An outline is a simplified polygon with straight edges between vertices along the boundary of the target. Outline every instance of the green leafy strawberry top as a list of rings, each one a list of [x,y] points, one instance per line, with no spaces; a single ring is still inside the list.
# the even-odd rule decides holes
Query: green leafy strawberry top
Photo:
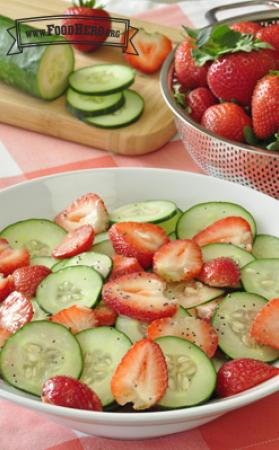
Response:
[[[223,55],[229,53],[235,53],[240,51],[249,52],[266,48],[273,49],[271,45],[262,41],[251,34],[245,34],[232,30],[226,25],[216,25],[211,27],[196,30],[183,26],[184,29],[190,37],[195,39],[196,48],[192,50],[192,54],[198,66],[204,65],[207,61],[214,60]]]

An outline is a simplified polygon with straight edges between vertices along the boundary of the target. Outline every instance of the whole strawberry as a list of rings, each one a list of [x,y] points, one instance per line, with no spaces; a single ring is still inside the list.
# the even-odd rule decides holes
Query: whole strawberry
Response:
[[[205,112],[202,118],[201,123],[206,129],[210,131],[219,136],[235,141],[240,142],[244,142],[244,129],[246,126],[250,127],[252,123],[251,119],[246,113],[243,108],[233,103],[228,102],[214,105],[208,108]]]
[[[217,103],[217,99],[213,95],[209,89],[205,87],[200,87],[195,89],[194,89],[188,94],[187,101],[188,108],[189,114],[195,122],[200,122],[203,115],[207,108],[208,108],[214,104]]]
[[[91,52],[97,49],[106,40],[111,28],[110,17],[108,13],[102,8],[95,7],[95,0],[78,0],[79,6],[70,6],[63,14],[74,17],[66,17],[63,23],[64,25],[74,27],[74,33],[65,35],[66,38],[70,41],[82,41],[79,43],[73,43],[72,45],[77,49],[83,52]],[[88,19],[84,18],[76,20],[75,21],[74,16],[88,16]],[[88,42],[90,38],[90,42]]]
[[[188,36],[178,47],[175,54],[175,70],[176,76],[183,89],[200,87],[203,86],[207,86],[207,73],[209,65],[207,64],[199,67],[195,61],[192,55],[192,51],[195,47],[195,40]]]
[[[279,130],[279,71],[275,71],[264,77],[258,82],[255,88],[252,99],[252,117],[254,130],[257,137],[263,139],[270,137]]]
[[[217,384],[216,388],[217,394],[221,397],[226,397],[234,395],[244,391],[257,385],[279,374],[279,368],[274,367],[260,361],[253,359],[243,358],[230,361],[224,364],[220,369],[217,375]]]
[[[261,28],[258,32],[257,31],[256,37],[262,41],[266,42],[270,44],[278,51],[279,51],[279,24],[275,24],[270,26]]]
[[[264,49],[259,51],[254,50],[249,53],[243,52],[232,53],[219,58],[212,63],[208,71],[207,81],[211,91],[218,98],[230,102],[235,99],[240,105],[249,106],[256,83],[260,79],[271,70],[276,70],[278,62],[276,59],[276,52],[272,50],[268,50]]]

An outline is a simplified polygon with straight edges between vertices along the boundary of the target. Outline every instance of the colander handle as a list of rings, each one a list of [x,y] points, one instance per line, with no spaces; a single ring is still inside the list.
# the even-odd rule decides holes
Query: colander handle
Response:
[[[279,1],[277,0],[247,0],[249,1],[245,1],[233,4],[224,5],[216,7],[211,9],[206,13],[206,17],[210,23],[214,23],[218,22],[217,14],[220,12],[227,10],[236,9],[244,7],[248,7],[252,5],[257,5],[255,6],[262,5],[274,6],[278,8],[279,8]]]

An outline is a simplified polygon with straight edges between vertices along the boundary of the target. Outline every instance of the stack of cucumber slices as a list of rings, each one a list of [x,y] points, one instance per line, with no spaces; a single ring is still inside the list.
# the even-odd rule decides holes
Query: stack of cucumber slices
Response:
[[[136,91],[127,88],[134,82],[135,76],[135,71],[128,66],[117,64],[98,64],[73,71],[69,78],[69,82],[70,86],[66,95],[67,106],[68,110],[81,120],[90,125],[103,128],[116,128],[126,126],[136,121],[142,114],[144,107],[144,100]]]

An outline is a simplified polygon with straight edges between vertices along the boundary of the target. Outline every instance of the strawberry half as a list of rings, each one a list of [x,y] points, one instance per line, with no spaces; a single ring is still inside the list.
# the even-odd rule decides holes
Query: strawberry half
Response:
[[[230,25],[230,29],[239,32],[243,34],[251,34],[256,35],[256,34],[258,31],[263,29],[258,23],[254,22],[246,21],[242,21],[244,22],[233,23],[235,24]]]
[[[218,336],[215,330],[211,324],[204,320],[193,317],[185,317],[173,318],[169,317],[153,321],[147,328],[147,338],[154,340],[162,336],[176,336],[190,341],[200,347],[210,358],[213,357],[217,349],[218,343]]]
[[[279,326],[278,328],[279,320],[279,298],[269,301],[258,313],[255,318],[252,324],[250,332],[251,335],[259,344],[266,345],[279,350]]]
[[[9,247],[11,246],[6,246],[2,251],[0,246],[0,273],[4,274],[5,276],[10,274],[14,272],[17,268],[27,266],[29,265],[29,259],[30,259],[28,251],[24,248],[20,248],[16,249]]]
[[[210,225],[200,232],[194,236],[193,240],[201,247],[211,243],[218,243],[216,242],[225,243],[230,243],[242,248],[250,252],[252,249],[253,238],[250,225],[244,218],[231,216],[219,220]]]
[[[199,275],[199,280],[208,285],[214,287],[227,287],[234,288],[238,286],[240,281],[240,270],[238,265],[232,258],[226,257],[219,257],[206,262],[205,262]]]
[[[105,305],[103,301],[101,301],[94,309],[94,314],[97,322],[97,326],[113,326],[115,322],[117,317],[117,313],[111,308],[106,305]]]
[[[159,248],[154,255],[153,262],[153,268],[154,272],[163,278],[168,281],[189,281],[198,275],[201,270],[203,262],[202,259],[202,253],[200,248],[194,241],[188,240],[176,240],[168,243]]]
[[[97,195],[92,193],[88,193],[78,198],[64,210],[55,217],[55,222],[68,231],[72,231],[87,223],[93,227],[95,234],[106,231],[109,225],[109,216],[103,200]]]
[[[79,332],[89,328],[93,328],[98,326],[98,322],[96,318],[94,310],[83,306],[79,306],[73,305],[72,307],[66,308],[51,316],[49,320],[53,322],[59,323],[70,329],[73,334],[77,334]]]
[[[69,258],[83,252],[89,250],[93,243],[94,237],[94,231],[91,225],[84,225],[74,230],[68,233],[68,234],[58,246],[53,250],[52,255],[55,258],[61,259],[65,258]]]
[[[0,328],[0,351],[1,349],[4,345],[6,341],[11,335],[12,333],[4,328]]]
[[[15,270],[13,274],[13,278],[15,289],[20,292],[28,298],[34,297],[38,286],[44,278],[48,276],[52,272],[48,267],[40,265],[35,265],[33,266],[28,266],[19,268]]]
[[[156,250],[169,241],[169,239],[165,231],[158,225],[148,223],[128,222],[117,222],[109,229],[109,236],[112,242],[114,248],[117,253],[123,256],[131,257],[135,257],[144,268],[151,266],[153,256]]]
[[[225,363],[220,369],[217,375],[217,384],[216,388],[217,394],[221,397],[226,397],[234,395],[253,387],[279,374],[279,368],[274,367],[260,361],[246,358],[234,360]]]
[[[113,259],[113,268],[109,278],[109,280],[112,280],[117,278],[123,275],[136,272],[141,272],[145,270],[141,267],[141,266],[136,258],[132,257],[127,257],[119,255],[115,255],[112,259]]]
[[[123,405],[132,401],[134,410],[140,410],[147,409],[159,402],[165,393],[168,385],[168,374],[166,362],[163,354],[158,344],[153,342],[148,339],[144,339],[135,343],[124,356],[113,375],[111,383],[111,390],[114,397],[118,404]]]
[[[16,332],[20,328],[24,325],[32,320],[33,314],[33,308],[32,304],[25,296],[18,292],[14,291],[3,302],[0,307],[0,328],[3,328],[12,333]]]
[[[0,302],[1,302],[15,289],[13,277],[10,275],[9,275],[5,278],[1,278],[0,276]]]
[[[112,308],[119,314],[126,315],[132,318],[148,322],[162,317],[166,317],[174,315],[178,306],[176,300],[169,300],[164,293],[166,286],[165,282],[156,275],[151,273],[142,272],[125,275],[105,284],[103,288],[103,298],[105,303]]]
[[[97,411],[102,411],[102,405],[100,400],[96,393],[85,384],[71,377],[58,375],[49,379],[44,383],[42,391],[42,399],[43,403],[72,408]]]
[[[133,37],[133,45],[136,49],[139,55],[129,54],[130,47],[127,48],[128,53],[124,53],[124,57],[128,64],[140,71],[149,74],[156,72],[160,67],[172,49],[172,42],[168,37],[158,32],[152,33],[148,33],[143,29],[139,29],[135,35],[134,31],[130,31],[129,37]]]

